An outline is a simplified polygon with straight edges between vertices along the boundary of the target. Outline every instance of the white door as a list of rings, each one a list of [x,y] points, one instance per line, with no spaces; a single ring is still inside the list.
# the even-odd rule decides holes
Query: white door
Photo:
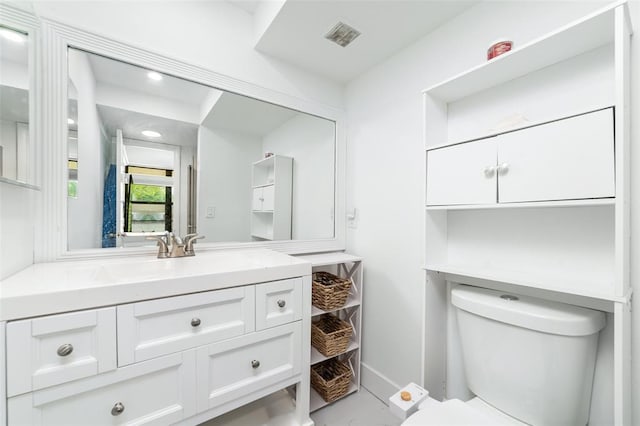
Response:
[[[264,188],[261,187],[253,189],[252,208],[253,211],[262,211],[263,197],[263,189]]]
[[[8,425],[52,426],[151,425],[168,425],[176,423],[195,414],[195,351],[192,350],[124,367],[101,375],[8,399]]]
[[[497,138],[498,142],[498,161],[499,203],[611,197],[615,196],[614,163],[613,110],[609,108],[603,110],[501,135]]]
[[[249,393],[298,375],[301,371],[301,321],[292,323],[209,345],[197,349],[197,410],[201,412],[229,402]]]
[[[428,151],[427,156],[427,206],[446,205],[463,205],[492,204],[496,203],[496,184],[495,169],[497,157],[497,151],[495,138],[481,140]]]
[[[262,211],[273,211],[275,203],[274,196],[274,185],[270,185],[263,188],[262,199],[263,199],[262,206]]]

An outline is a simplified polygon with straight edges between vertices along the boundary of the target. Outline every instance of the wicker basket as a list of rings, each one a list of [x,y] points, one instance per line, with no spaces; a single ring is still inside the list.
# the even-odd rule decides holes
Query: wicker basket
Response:
[[[311,378],[310,376],[311,385],[326,402],[332,402],[346,394],[349,389],[351,378],[351,371],[348,366],[336,359],[331,359],[315,365],[311,367]]]
[[[348,346],[351,335],[353,330],[350,324],[330,314],[323,314],[318,321],[311,322],[311,343],[319,352],[326,356],[334,356],[345,352]]]
[[[330,310],[340,308],[346,303],[349,293],[351,282],[349,279],[342,278],[327,272],[317,272],[313,274],[312,291],[312,304],[322,310]]]

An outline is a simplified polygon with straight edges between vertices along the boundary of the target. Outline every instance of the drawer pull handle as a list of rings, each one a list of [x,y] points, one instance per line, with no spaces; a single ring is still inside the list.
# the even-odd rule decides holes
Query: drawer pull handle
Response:
[[[119,416],[125,409],[124,405],[120,402],[117,402],[113,407],[111,411],[112,416]]]
[[[282,299],[281,299],[277,301],[277,305],[281,308],[284,308],[286,304],[286,301]]]
[[[193,327],[197,327],[201,324],[201,320],[198,318],[193,318],[191,321],[191,326]]]
[[[257,360],[252,360],[251,363],[252,368],[256,369],[260,367],[260,362]]]
[[[74,348],[71,344],[62,344],[57,350],[57,354],[62,357],[68,356],[72,353]]]

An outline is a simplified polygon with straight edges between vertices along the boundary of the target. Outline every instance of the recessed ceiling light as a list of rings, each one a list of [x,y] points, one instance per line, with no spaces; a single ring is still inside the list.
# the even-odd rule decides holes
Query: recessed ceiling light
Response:
[[[75,124],[75,121],[73,119],[69,118],[68,117],[67,122],[70,126],[71,125]]]
[[[147,73],[147,77],[152,80],[156,81],[160,81],[163,78],[161,74],[157,72],[151,71]]]
[[[0,35],[6,39],[17,43],[23,43],[27,40],[26,39],[25,35],[8,29],[4,28],[0,29]]]
[[[153,138],[157,138],[162,136],[161,134],[155,131],[149,130],[145,130],[141,132],[144,136],[145,136]]]

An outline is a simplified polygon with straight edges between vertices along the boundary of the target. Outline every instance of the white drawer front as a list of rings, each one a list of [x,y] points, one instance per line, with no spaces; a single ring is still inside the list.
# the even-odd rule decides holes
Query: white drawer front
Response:
[[[7,377],[8,397],[95,375],[116,368],[116,324],[115,307],[95,310],[84,311],[11,322],[7,324]]]
[[[252,332],[255,326],[254,286],[240,287],[155,300],[118,306],[118,365],[126,365],[173,353]]]
[[[301,321],[266,330],[197,349],[197,410],[201,412],[233,400],[249,392],[254,391],[294,376],[301,373]],[[259,366],[254,363],[259,361]]]
[[[68,426],[77,425],[88,426],[132,424],[139,425],[170,425],[195,414],[195,351],[192,350],[125,367],[102,375],[12,398],[8,402],[8,419],[10,425],[20,426],[25,425]]]
[[[256,330],[261,330],[300,320],[302,316],[302,280],[298,278],[256,285]]]

